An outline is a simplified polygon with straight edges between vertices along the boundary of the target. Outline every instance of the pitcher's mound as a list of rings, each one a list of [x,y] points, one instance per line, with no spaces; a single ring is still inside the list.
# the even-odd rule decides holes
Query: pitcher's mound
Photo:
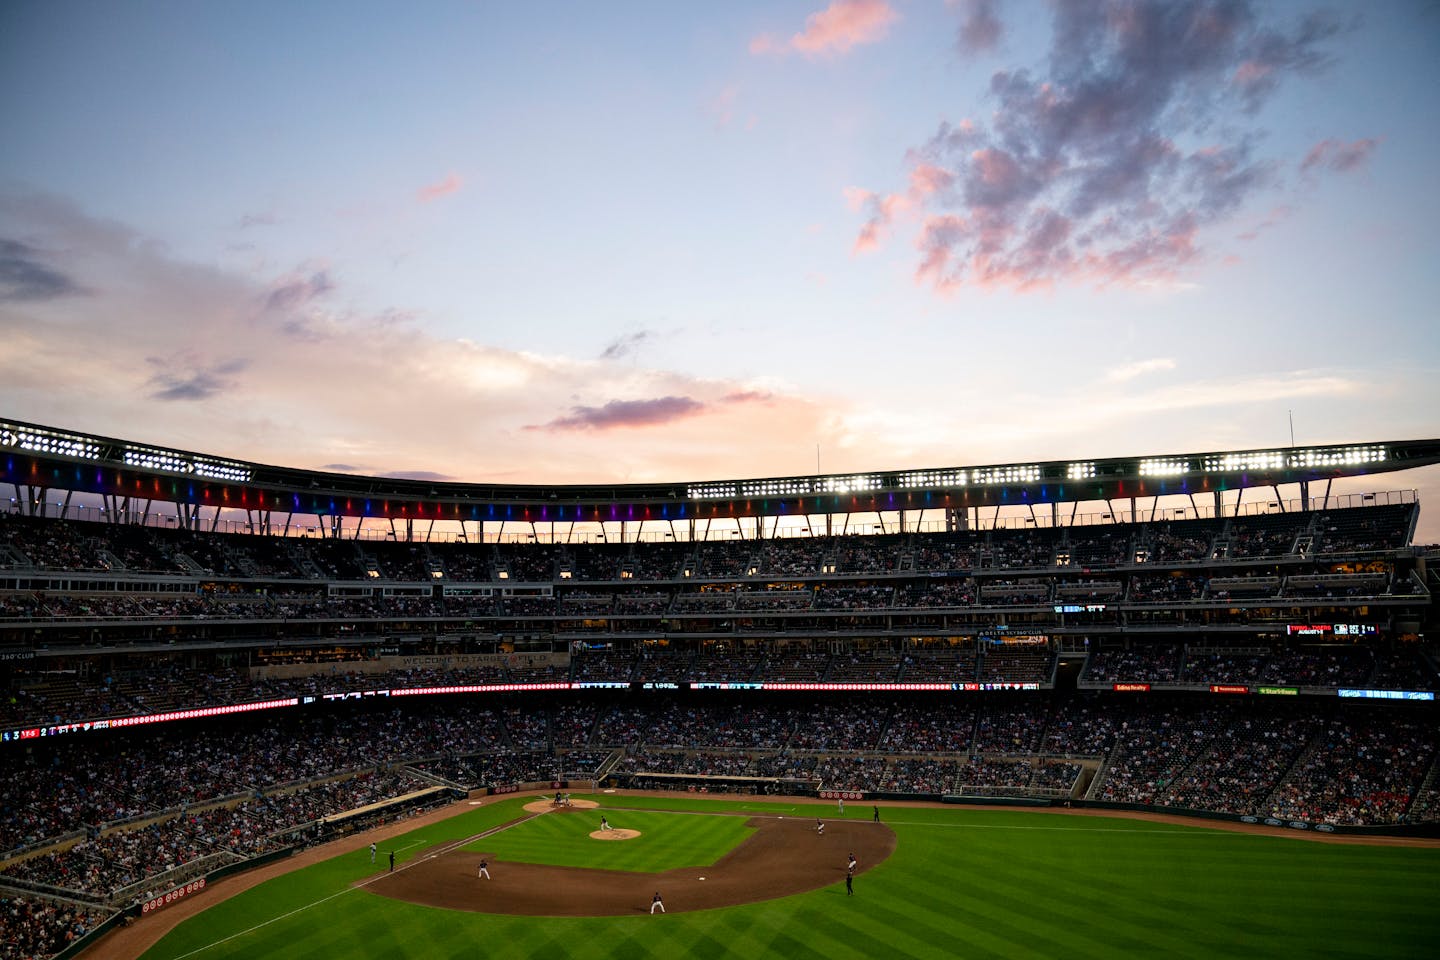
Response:
[[[589,835],[591,839],[612,841],[617,840],[627,840],[636,838],[641,836],[641,832],[636,830],[628,829],[617,829],[592,831]]]

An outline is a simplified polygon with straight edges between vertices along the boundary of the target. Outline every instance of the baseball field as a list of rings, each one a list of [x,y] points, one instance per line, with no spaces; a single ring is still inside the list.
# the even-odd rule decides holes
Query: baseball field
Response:
[[[1432,957],[1440,938],[1440,848],[1333,843],[1139,819],[941,807],[881,806],[882,823],[874,824],[870,805],[854,803],[842,818],[831,804],[673,796],[576,794],[577,807],[551,811],[533,795],[489,800],[450,817],[384,838],[373,866],[366,839],[336,855],[245,890],[180,923],[142,956],[149,960],[509,957],[586,958],[839,958]],[[845,892],[846,860],[852,852],[859,860],[852,897]],[[666,914],[650,914],[654,892],[662,893]],[[491,879],[477,877],[479,862],[487,863]]]

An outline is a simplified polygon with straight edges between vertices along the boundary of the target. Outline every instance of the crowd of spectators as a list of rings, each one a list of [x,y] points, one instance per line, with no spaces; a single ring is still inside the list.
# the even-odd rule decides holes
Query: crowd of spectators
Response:
[[[416,762],[409,765],[414,769],[466,789],[488,788],[558,779],[557,757],[547,751],[532,751],[522,753],[502,752],[443,757]]]
[[[885,576],[906,572],[969,571],[991,568],[1029,569],[1122,567],[1143,556],[1147,562],[1189,563],[1222,556],[1232,558],[1285,557],[1304,539],[1314,517],[1320,553],[1352,555],[1405,546],[1414,505],[1353,508],[1316,514],[1260,514],[1217,520],[1141,522],[1106,526],[978,530],[965,532],[707,541],[686,544],[434,543],[202,533],[149,526],[54,520],[0,513],[0,543],[9,547],[0,565],[39,570],[149,573],[305,580],[494,583],[669,581],[691,578],[733,580],[755,577]]]
[[[1158,642],[1134,647],[1104,646],[1091,650],[1080,680],[1105,683],[1124,682],[1178,683],[1182,648],[1180,644]]]
[[[68,902],[45,900],[8,894],[0,898],[0,929],[5,934],[0,939],[0,960],[43,960],[63,950],[95,928],[107,918],[109,912]]]
[[[270,722],[250,718],[192,731],[184,725],[158,728],[146,734],[102,735],[46,743],[46,749],[8,758],[0,785],[0,851],[31,845],[78,830],[203,804],[230,796],[243,797],[284,784],[335,776],[346,771],[422,757],[503,749],[525,750],[511,741],[500,714],[457,703],[444,703],[419,712],[395,708],[347,715],[339,712],[278,718]]]
[[[304,784],[294,788],[259,795],[241,802],[161,818],[135,826],[112,829],[0,867],[0,880],[15,879],[105,899],[160,875],[171,875],[195,862],[230,854],[235,861],[284,846],[282,835],[319,820],[429,786],[408,773],[373,771],[350,777]]]
[[[1350,825],[1400,822],[1407,819],[1410,803],[1420,782],[1436,761],[1437,739],[1433,718],[1421,721],[1355,713],[1333,716],[1307,745],[1304,753],[1265,804],[1271,817]]]

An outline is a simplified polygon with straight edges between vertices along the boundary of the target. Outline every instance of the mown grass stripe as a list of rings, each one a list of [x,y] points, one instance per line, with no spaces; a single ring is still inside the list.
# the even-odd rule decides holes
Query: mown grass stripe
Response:
[[[337,893],[376,871],[360,849],[260,886],[183,924],[147,954],[146,960],[167,960],[194,950],[196,960],[267,956],[312,960],[400,958],[522,957],[747,960],[771,956],[833,960],[880,956],[930,958],[1095,957],[1225,957],[1241,955],[1362,957],[1431,955],[1440,929],[1428,899],[1440,885],[1440,855],[1431,850],[1335,846],[1169,825],[953,808],[884,811],[899,843],[894,856],[857,877],[855,898],[845,898],[841,884],[782,900],[697,913],[611,918],[527,918],[437,910],[362,893],[340,896],[217,946],[214,941]],[[789,814],[792,805],[693,798],[624,798],[624,809],[599,796],[607,810],[638,809],[609,817],[619,827],[631,816],[656,817],[656,831],[673,826],[699,849],[716,843],[716,824],[743,824],[744,817],[674,816],[741,809],[748,814]],[[390,841],[402,850],[401,863],[436,844],[453,843],[520,816],[521,797],[481,807]],[[592,818],[588,812],[539,817],[536,836],[563,838]],[[801,807],[802,816],[825,808]]]

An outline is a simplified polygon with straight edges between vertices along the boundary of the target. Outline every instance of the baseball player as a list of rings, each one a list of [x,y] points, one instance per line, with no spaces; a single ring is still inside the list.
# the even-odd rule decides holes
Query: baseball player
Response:
[[[873,822],[878,823],[880,822],[880,813],[877,804],[873,808]]]
[[[847,869],[847,874],[852,875],[855,873],[858,865],[858,861],[853,853],[851,853],[848,858]]]
[[[607,820],[605,816],[602,815],[601,820],[601,830],[608,832],[612,829]]]
[[[660,893],[657,890],[652,899],[652,904],[650,912],[653,916],[657,909],[662,913],[666,912]]]
[[[824,821],[817,817],[817,835],[823,836],[825,827]]]
[[[389,868],[390,872],[394,872],[395,860],[395,854],[392,850],[389,854]]]
[[[477,875],[477,878],[491,879],[491,876],[488,870],[488,861],[483,858],[480,862]]]
[[[837,798],[838,812],[839,816],[843,817],[844,813],[844,798],[842,797]]]
[[[373,842],[369,845],[370,861],[373,865],[376,861],[377,851],[377,844]]]

